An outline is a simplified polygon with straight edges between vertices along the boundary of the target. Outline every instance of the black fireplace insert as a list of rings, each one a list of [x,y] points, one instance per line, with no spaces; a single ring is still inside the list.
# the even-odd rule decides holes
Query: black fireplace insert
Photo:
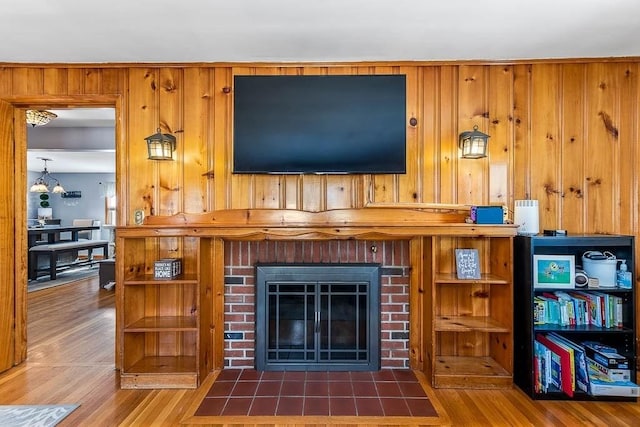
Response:
[[[342,263],[338,264],[256,264],[256,370],[344,371],[349,370],[374,371],[380,369],[380,264]]]

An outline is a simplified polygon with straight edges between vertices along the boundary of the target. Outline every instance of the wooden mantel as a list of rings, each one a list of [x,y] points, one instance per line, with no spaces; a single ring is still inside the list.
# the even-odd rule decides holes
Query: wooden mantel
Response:
[[[410,238],[420,236],[440,235],[453,236],[512,236],[516,234],[516,225],[485,225],[469,224],[465,222],[466,213],[454,212],[436,212],[429,210],[398,208],[365,208],[363,209],[343,209],[315,212],[275,209],[229,209],[198,214],[188,213],[181,213],[171,216],[147,216],[143,225],[118,227],[118,231],[123,232],[130,236],[138,230],[147,234],[151,229],[157,237],[173,235],[193,235],[240,239],[381,239]]]

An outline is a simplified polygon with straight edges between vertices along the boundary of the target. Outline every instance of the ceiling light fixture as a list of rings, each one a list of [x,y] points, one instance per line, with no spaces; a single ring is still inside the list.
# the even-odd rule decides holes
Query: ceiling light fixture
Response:
[[[42,110],[26,110],[26,122],[34,127],[37,126],[44,125],[48,123],[53,119],[57,118],[57,115],[51,112]]]
[[[52,161],[52,159],[48,158],[39,157],[37,158],[44,161],[44,168],[41,174],[30,188],[30,192],[45,193],[49,192],[50,181],[55,181],[55,185],[51,191],[56,194],[66,193],[64,189],[60,184],[58,180],[52,176],[50,174],[47,168],[47,161]]]

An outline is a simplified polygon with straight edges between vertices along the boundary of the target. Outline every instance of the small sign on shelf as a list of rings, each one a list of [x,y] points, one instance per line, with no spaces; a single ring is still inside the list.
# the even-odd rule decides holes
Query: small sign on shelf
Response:
[[[155,260],[154,267],[154,279],[173,279],[181,274],[181,259],[177,258],[167,258],[163,259]]]
[[[479,253],[477,249],[455,249],[457,279],[480,279],[481,277],[479,257]]]

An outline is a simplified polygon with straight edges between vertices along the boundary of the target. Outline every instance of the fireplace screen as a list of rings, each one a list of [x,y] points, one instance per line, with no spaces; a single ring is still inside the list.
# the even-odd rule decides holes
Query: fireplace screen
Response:
[[[380,365],[379,338],[379,264],[299,265],[257,265],[256,302],[256,369],[261,370],[378,370]]]

